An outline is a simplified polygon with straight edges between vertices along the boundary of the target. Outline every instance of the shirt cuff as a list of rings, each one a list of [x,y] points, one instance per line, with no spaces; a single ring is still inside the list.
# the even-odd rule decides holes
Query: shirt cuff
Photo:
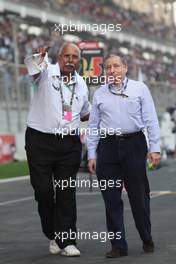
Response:
[[[96,150],[88,150],[88,160],[92,159],[96,159],[97,157]]]
[[[27,68],[29,75],[32,76],[41,72],[45,70],[48,66],[49,61],[48,60],[48,54],[46,53],[44,58],[43,59],[40,53],[36,53],[38,54],[35,54],[28,56],[24,59],[24,62]]]
[[[149,150],[150,153],[157,152],[161,153],[159,152],[161,152],[160,143],[156,144],[151,144]]]

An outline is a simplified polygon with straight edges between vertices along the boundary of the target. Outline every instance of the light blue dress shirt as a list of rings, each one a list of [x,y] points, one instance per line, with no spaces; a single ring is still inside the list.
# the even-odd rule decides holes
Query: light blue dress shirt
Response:
[[[118,96],[112,93],[114,88],[110,91],[108,84],[103,85],[95,92],[92,105],[92,108],[88,125],[87,145],[88,149],[88,158],[92,159],[96,158],[96,151],[99,140],[103,131],[110,134],[125,134],[132,133],[146,129],[147,130],[149,145],[149,152],[160,152],[160,132],[158,120],[153,100],[149,90],[147,86],[142,82],[131,80],[126,77],[124,83],[128,85],[123,85],[122,91],[126,96]],[[100,131],[98,133],[94,131]]]

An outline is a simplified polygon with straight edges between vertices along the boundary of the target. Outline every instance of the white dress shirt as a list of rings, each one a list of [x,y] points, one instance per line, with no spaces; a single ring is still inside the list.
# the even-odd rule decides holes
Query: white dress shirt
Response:
[[[80,124],[80,118],[86,116],[90,111],[90,104],[88,100],[88,91],[87,86],[85,82],[81,76],[75,71],[74,79],[67,84],[67,88],[59,79],[60,75],[61,77],[59,64],[58,63],[54,65],[48,64],[46,68],[42,70],[39,77],[34,81],[36,87],[37,85],[37,90],[32,100],[29,111],[27,121],[27,126],[42,132],[47,133],[59,133],[63,130],[71,131],[79,128]],[[68,121],[63,119],[62,108],[62,104],[61,95],[59,90],[61,84],[63,93],[64,101],[69,104],[73,88],[73,84],[75,84],[75,93],[73,101],[72,110],[72,121]]]

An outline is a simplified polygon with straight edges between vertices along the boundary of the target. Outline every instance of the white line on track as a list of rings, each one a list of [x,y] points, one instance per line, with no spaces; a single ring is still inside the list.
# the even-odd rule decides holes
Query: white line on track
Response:
[[[1,202],[0,201],[0,206],[4,206],[17,203],[19,202],[23,202],[31,200],[35,199],[34,198],[33,196],[28,196],[30,197],[26,197],[18,199],[17,199]],[[175,192],[169,191],[151,191],[151,198],[154,198],[169,194],[175,194]],[[78,191],[77,196],[87,196],[87,195],[89,196],[100,195],[100,192],[79,192]]]
[[[25,197],[20,199],[16,199],[3,202],[0,202],[0,206],[3,206],[16,203],[30,200],[34,199],[34,197],[32,196],[28,197]]]
[[[149,198],[154,198],[168,194],[171,194],[173,192],[169,191],[154,191],[152,192],[151,193],[151,197]]]
[[[15,182],[18,181],[27,180],[31,177],[27,176],[22,176],[18,177],[10,178],[6,179],[2,179],[0,180],[0,184],[3,183]]]
[[[28,196],[30,197],[26,197],[18,199],[11,200],[2,202],[0,202],[0,206],[3,206],[16,203],[21,202],[32,200],[35,198],[32,196]],[[76,194],[79,196],[94,195],[98,195],[101,193],[99,192],[91,192],[93,193],[87,192],[81,192]]]

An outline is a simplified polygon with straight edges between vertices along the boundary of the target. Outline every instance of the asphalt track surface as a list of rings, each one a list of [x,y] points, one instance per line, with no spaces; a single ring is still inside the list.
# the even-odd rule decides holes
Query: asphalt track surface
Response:
[[[153,254],[145,254],[142,250],[142,244],[134,224],[127,196],[124,191],[123,197],[124,201],[125,224],[129,250],[129,256],[118,259],[106,259],[105,254],[110,248],[109,241],[103,242],[96,239],[78,239],[78,246],[81,251],[81,257],[76,258],[70,257],[70,258],[57,255],[50,255],[48,252],[48,241],[41,232],[40,223],[36,207],[36,203],[33,198],[33,191],[30,185],[29,179],[17,181],[0,183],[0,264],[29,264],[34,263],[39,264],[72,263],[101,263],[162,264],[176,264],[176,162],[172,161],[168,161],[164,166],[157,170],[148,173],[151,190],[151,207],[152,231],[156,249]],[[77,208],[78,218],[77,227],[80,232],[99,232],[106,232],[105,219],[105,212],[102,198],[98,188],[95,188],[90,194],[89,189],[77,188]],[[90,174],[81,172],[77,176],[83,179],[88,179]]]

